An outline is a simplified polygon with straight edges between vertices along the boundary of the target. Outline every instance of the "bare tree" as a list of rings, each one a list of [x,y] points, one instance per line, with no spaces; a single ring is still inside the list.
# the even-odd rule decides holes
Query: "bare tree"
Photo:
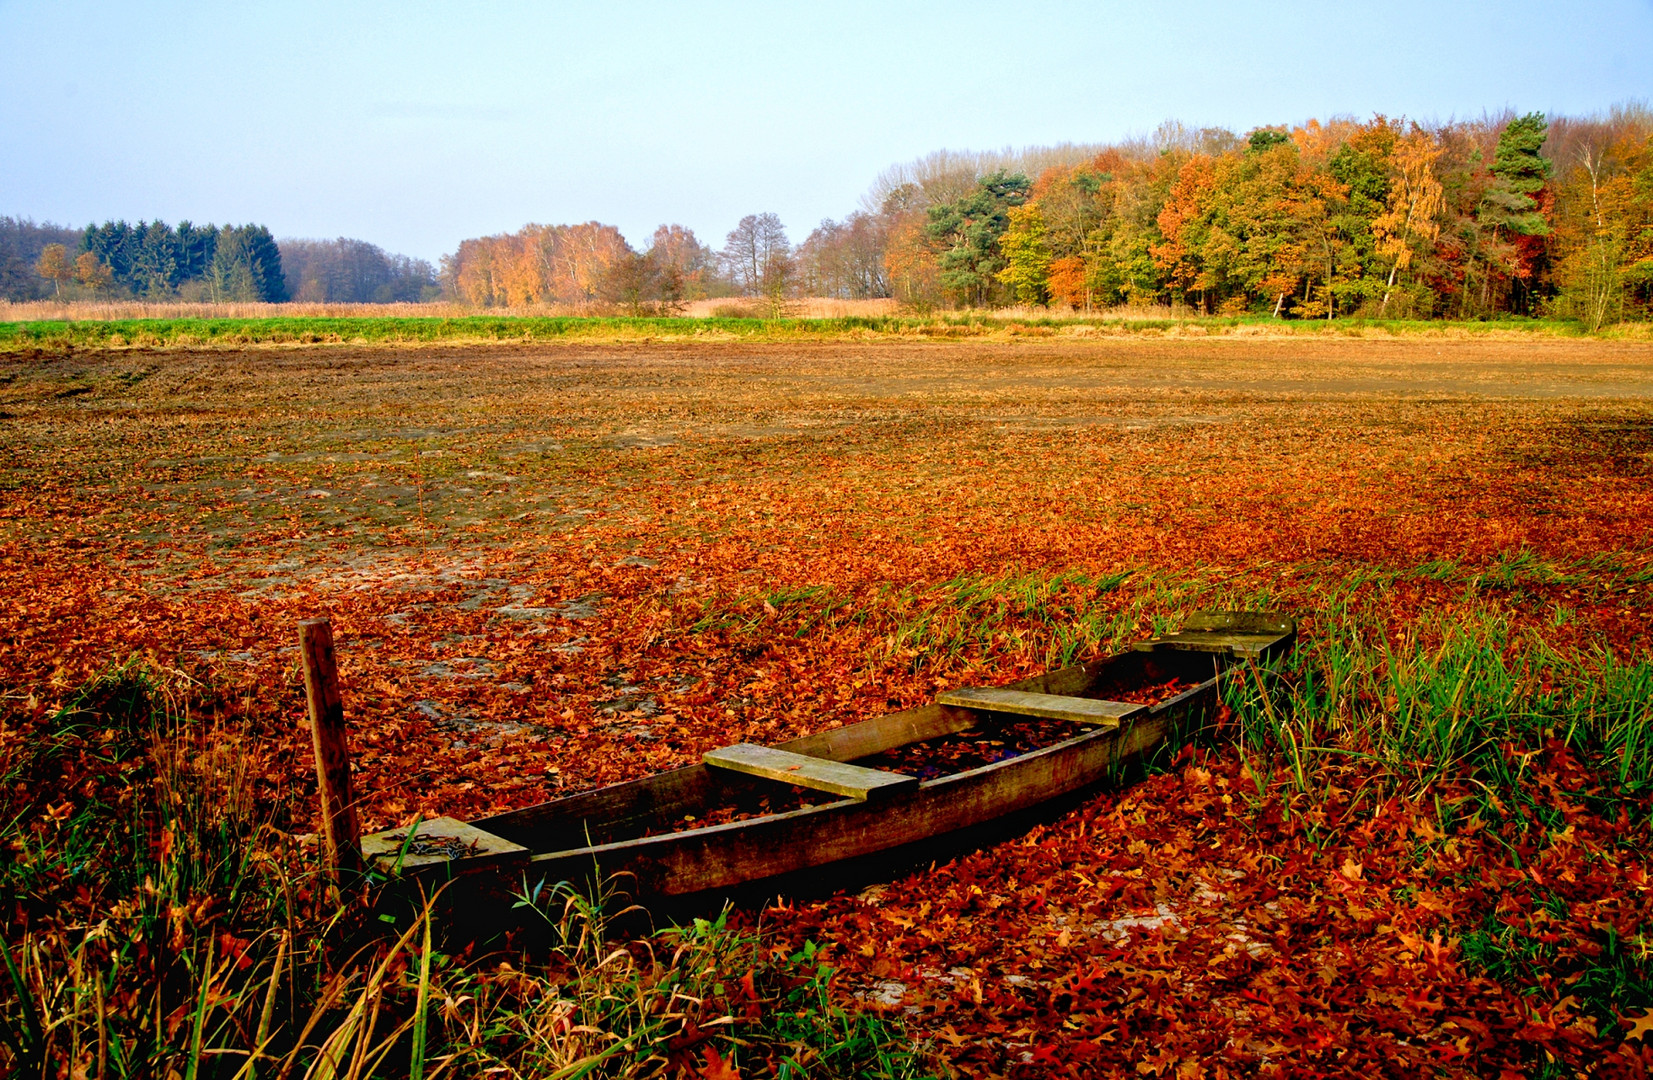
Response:
[[[826,219],[795,252],[796,273],[802,287],[809,295],[853,299],[864,299],[890,296],[890,288],[885,261],[889,224],[885,217],[856,211],[840,223]]]
[[[745,216],[728,235],[722,257],[727,273],[744,295],[765,297],[769,300],[772,314],[778,314],[790,287],[793,275],[791,249],[780,219],[773,212]]]

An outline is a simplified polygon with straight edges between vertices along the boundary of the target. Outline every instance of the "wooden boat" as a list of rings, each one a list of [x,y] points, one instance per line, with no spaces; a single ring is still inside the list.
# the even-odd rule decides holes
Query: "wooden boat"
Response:
[[[707,752],[702,763],[465,823],[444,817],[363,837],[362,856],[382,873],[449,876],[487,870],[521,885],[625,875],[627,891],[649,905],[696,898],[708,901],[807,872],[834,874],[839,866],[1004,820],[1083,791],[1160,744],[1171,732],[1199,726],[1219,702],[1219,680],[1234,665],[1273,658],[1293,647],[1296,623],[1277,613],[1201,612],[1180,632],[1137,643],[1126,652],[998,687],[953,690],[927,705],[767,747],[743,744]],[[992,744],[994,735],[1028,723],[1068,725],[1058,740],[950,772],[942,754],[950,739]],[[876,766],[894,753],[922,767],[901,771]],[[1149,702],[1125,700],[1155,686],[1172,696]],[[746,808],[746,816],[707,825],[727,807]]]

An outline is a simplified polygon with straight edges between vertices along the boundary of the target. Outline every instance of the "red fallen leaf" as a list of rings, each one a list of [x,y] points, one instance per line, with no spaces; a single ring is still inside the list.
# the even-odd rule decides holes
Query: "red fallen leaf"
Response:
[[[204,567],[203,588],[220,601],[175,603],[136,571],[118,580],[130,600],[106,592],[122,557],[112,550],[103,561],[49,556],[10,543],[0,547],[0,597],[0,639],[14,643],[0,657],[6,685],[28,689],[26,717],[40,720],[56,690],[139,642],[163,658],[193,647],[256,649],[286,633],[291,619],[325,609],[336,617],[340,631],[356,634],[343,659],[346,677],[369,689],[347,693],[347,712],[365,747],[419,747],[419,755],[360,756],[367,801],[382,799],[380,820],[416,809],[466,816],[551,795],[519,785],[531,753],[536,777],[546,763],[560,766],[570,790],[676,766],[694,757],[702,746],[747,737],[767,740],[884,712],[884,690],[904,705],[931,695],[938,672],[949,681],[1000,681],[1039,669],[1039,634],[1028,634],[1023,645],[1002,637],[972,653],[927,663],[956,665],[917,673],[882,667],[880,608],[866,599],[870,579],[912,586],[921,605],[927,584],[960,574],[995,574],[1010,550],[1018,560],[1121,566],[1137,563],[1174,574],[1186,569],[1192,555],[1204,566],[1242,567],[1251,556],[1292,560],[1327,557],[1326,578],[1300,561],[1288,572],[1298,579],[1285,588],[1290,598],[1306,598],[1348,566],[1401,563],[1450,546],[1472,563],[1519,538],[1552,557],[1557,548],[1545,521],[1526,516],[1519,507],[1532,492],[1521,482],[1525,474],[1494,457],[1457,448],[1449,422],[1442,420],[1413,443],[1382,437],[1381,446],[1401,454],[1406,467],[1369,480],[1331,440],[1316,444],[1316,455],[1297,455],[1284,464],[1273,450],[1250,459],[1278,464],[1223,486],[1224,522],[1251,521],[1257,530],[1215,529],[1202,518],[1214,504],[1198,482],[1170,487],[1142,469],[1158,456],[1121,447],[1119,464],[1096,468],[1102,503],[1118,501],[1121,478],[1134,485],[1131,497],[1159,506],[1160,524],[1141,519],[1123,532],[1073,506],[1052,518],[1062,540],[1059,549],[1048,542],[1056,533],[1025,513],[1029,478],[1046,477],[1059,458],[1028,456],[1024,472],[1014,459],[988,453],[971,489],[985,500],[978,508],[949,500],[937,521],[939,542],[918,539],[904,546],[897,562],[869,538],[864,548],[845,544],[848,532],[832,519],[845,505],[832,488],[850,478],[871,479],[859,488],[891,523],[930,514],[938,504],[921,493],[901,493],[899,505],[885,499],[893,490],[864,467],[877,464],[880,450],[852,448],[848,469],[837,451],[809,464],[825,481],[793,471],[784,486],[769,481],[784,474],[754,467],[711,485],[717,510],[688,514],[714,540],[683,542],[677,566],[667,559],[657,588],[693,567],[681,607],[666,595],[608,580],[595,557],[604,529],[619,539],[648,539],[649,528],[628,526],[618,517],[580,529],[586,546],[533,552],[533,565],[508,568],[503,550],[485,554],[479,570],[537,585],[544,604],[602,589],[614,597],[601,619],[580,624],[585,653],[547,656],[539,638],[510,639],[511,622],[485,626],[485,612],[449,610],[466,593],[433,587],[426,595],[396,599],[320,586],[250,605],[235,597],[237,566]],[[1314,1024],[1358,1024],[1367,1037],[1349,1046],[1348,1071],[1423,1070],[1418,1044],[1385,1041],[1448,1002],[1455,1017],[1471,1012],[1497,1033],[1497,1044],[1482,1048],[1475,1067],[1492,1075],[1532,1047],[1513,1046],[1508,1034],[1526,1014],[1521,999],[1458,970],[1450,937],[1455,928],[1478,923],[1491,899],[1506,889],[1522,894],[1507,913],[1519,933],[1533,910],[1527,884],[1495,847],[1475,839],[1480,825],[1446,826],[1453,849],[1420,852],[1421,864],[1396,860],[1403,852],[1381,846],[1395,818],[1360,829],[1366,808],[1342,826],[1343,815],[1332,811],[1324,824],[1299,812],[1348,804],[1348,789],[1361,786],[1349,772],[1311,797],[1262,791],[1270,770],[1263,768],[1259,778],[1213,788],[1198,798],[1228,808],[1207,820],[1169,826],[1155,815],[1186,797],[1183,789],[1147,787],[1116,820],[1109,798],[1100,799],[1080,830],[1054,829],[1033,847],[1007,846],[965,868],[940,868],[890,892],[902,910],[917,911],[920,901],[937,903],[912,925],[873,929],[847,921],[835,923],[847,963],[868,969],[892,954],[942,972],[969,956],[973,967],[1011,972],[1039,983],[1054,970],[1082,970],[1097,960],[1106,961],[1116,992],[1087,1011],[1119,1018],[1110,1063],[1123,1070],[1164,1043],[1175,1045],[1184,1064],[1202,1050],[1191,1043],[1196,1023],[1208,1055],[1215,1040],[1257,1027],[1256,1052],[1282,1058],[1303,1046],[1301,1031]],[[547,691],[529,711],[558,741],[539,748],[451,751],[431,722],[415,719],[404,733],[388,712],[428,697],[473,720],[521,719],[518,698],[490,695],[468,685],[425,685],[412,675],[436,658],[429,646],[445,634],[486,636],[475,651],[494,657],[501,678],[530,674],[524,681]],[[1611,925],[1628,928],[1646,919],[1645,870],[1617,862],[1592,885],[1576,884],[1568,874],[1589,875],[1568,843],[1566,859],[1550,854],[1534,865],[1574,905],[1602,906],[1597,924],[1583,914],[1547,925],[1533,939],[1556,944],[1560,962],[1572,963],[1569,944]],[[752,615],[768,586],[808,580],[840,590],[848,609],[868,615],[869,633],[825,618],[794,639],[809,605],[782,604],[761,636],[716,630],[688,634],[676,620],[722,590],[747,597],[743,617]],[[632,671],[631,682],[652,687],[655,676],[694,674],[699,681],[686,696],[668,698],[675,721],[659,716],[653,723],[682,725],[651,747],[639,746],[627,729],[607,733],[590,725],[596,699],[611,693],[586,693],[622,665]],[[1577,550],[1641,549],[1650,500],[1645,488],[1591,481],[1569,494],[1576,515],[1557,523]],[[96,490],[75,491],[75,499],[51,509],[22,486],[0,494],[0,514],[25,524],[83,519]],[[1162,893],[1185,923],[1167,946],[1134,931],[1127,941],[1090,934],[1091,919],[1103,926],[1153,910]],[[1400,581],[1386,591],[1390,628],[1411,626],[1421,612],[1453,613],[1446,587]],[[1619,617],[1619,606],[1564,600],[1578,612],[1568,631],[1622,645],[1644,632]],[[1047,905],[1072,915],[1073,958],[1056,965],[1023,930],[1040,925]],[[1364,865],[1359,884],[1340,878],[1361,900],[1360,907],[1323,904],[1318,887],[1348,857]],[[785,545],[767,547],[775,538],[741,524],[749,508],[765,504],[798,525]],[[1060,1026],[1063,1016],[1018,1016],[1031,1030],[1025,1037],[1067,1054],[1077,1043]],[[1639,839],[1621,806],[1621,836],[1605,837],[1581,820],[1578,835],[1593,837],[1592,852],[1636,851]],[[1243,1023],[1226,1015],[1224,997],[1243,984],[1261,1002],[1275,1003],[1277,1016],[1246,1008]],[[1377,940],[1358,912],[1377,912],[1417,943],[1406,957],[1391,939]],[[1170,992],[1172,984],[1190,1007],[1184,1028],[1169,1031],[1152,1015]],[[1359,523],[1373,494],[1390,496],[1393,526],[1367,530]],[[294,764],[292,769],[270,767],[276,782],[290,782],[308,758],[275,739],[269,756]],[[971,1041],[984,1028],[981,1013],[946,1002],[947,1015]],[[385,621],[386,615],[416,600],[436,606],[407,630]],[[1196,441],[1177,450],[1198,481],[1215,459]],[[683,498],[675,483],[626,488],[639,503]],[[1191,906],[1181,899],[1196,874],[1221,898]],[[281,687],[279,663],[268,657],[248,685]],[[956,881],[1011,898],[1007,906],[961,897]],[[191,508],[184,504],[147,515],[152,527],[183,520]],[[944,470],[959,465],[913,445],[917,466]],[[1571,779],[1551,779],[1546,800],[1574,821],[1555,786],[1576,791]],[[1309,836],[1290,824],[1310,820],[1329,847],[1309,850]],[[1422,815],[1414,833],[1428,845],[1444,839]],[[1282,517],[1272,507],[1305,497],[1314,507]],[[1229,946],[1245,953],[1274,947],[1250,965],[1222,952]],[[248,704],[250,718],[275,714],[282,698],[270,697],[277,707]],[[342,487],[341,481],[304,478],[300,487]],[[759,575],[765,589],[746,593],[746,571]],[[1233,781],[1238,774],[1223,765],[1210,766],[1219,780]],[[1227,459],[1237,448],[1222,446],[1223,477],[1236,475]],[[1090,530],[1080,542],[1073,538],[1076,513]],[[1511,618],[1529,620],[1538,608],[1515,606]],[[1261,866],[1257,855],[1278,852],[1285,862]],[[689,1048],[685,1072],[697,1071],[702,1057]],[[1486,533],[1479,537],[1461,521],[1486,521]],[[1484,876],[1478,885],[1462,872],[1479,864]],[[1243,912],[1248,927],[1231,933],[1232,917]],[[1079,892],[1078,871],[1100,883]],[[1369,455],[1374,441],[1364,437],[1350,444]],[[287,720],[303,710],[288,692]],[[1362,992],[1379,987],[1394,995],[1363,999]],[[877,942],[871,958],[852,945]],[[1097,998],[1109,990],[1101,985],[1083,990]],[[984,975],[982,985],[991,997],[995,983]],[[1022,617],[1011,613],[1006,625],[1014,630]],[[1369,956],[1370,964],[1350,962],[1353,955]],[[134,543],[129,550],[143,555],[147,545]],[[36,597],[48,610],[30,612]],[[1104,602],[1089,609],[1119,612]],[[1140,835],[1141,849],[1124,846]],[[54,681],[60,653],[62,682]],[[1558,1055],[1573,1052],[1552,1043]],[[771,675],[754,681],[758,668]],[[655,512],[674,510],[668,501]]]
[[[692,1051],[707,1041],[709,1037],[701,1032],[694,1020],[690,1018],[685,1021],[683,1030],[667,1042],[667,1070],[677,1070],[691,1068],[693,1062]]]
[[[1030,1064],[1041,1065],[1058,1065],[1062,1064],[1062,1059],[1058,1054],[1056,1048],[1048,1044],[1041,1044],[1033,1047],[1031,1051]]]

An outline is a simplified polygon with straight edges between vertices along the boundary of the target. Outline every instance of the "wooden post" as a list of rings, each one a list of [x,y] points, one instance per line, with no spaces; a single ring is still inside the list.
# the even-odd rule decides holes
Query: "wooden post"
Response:
[[[336,883],[340,870],[359,868],[359,830],[350,777],[350,755],[338,681],[333,639],[329,619],[317,618],[299,622],[301,650],[318,779],[324,851],[328,872]]]

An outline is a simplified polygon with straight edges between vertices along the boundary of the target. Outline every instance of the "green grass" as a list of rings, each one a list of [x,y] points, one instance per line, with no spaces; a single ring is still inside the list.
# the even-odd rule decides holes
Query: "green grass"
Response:
[[[1647,942],[1639,934],[1634,941],[1625,941],[1611,925],[1602,928],[1599,954],[1565,977],[1566,985],[1582,1011],[1594,1017],[1603,1036],[1609,1039],[1624,1028],[1619,1018],[1653,1009],[1653,976],[1649,972]],[[1557,975],[1561,957],[1557,935],[1530,918],[1519,920],[1526,925],[1512,925],[1508,917],[1489,911],[1481,924],[1462,935],[1462,955],[1469,965],[1508,986],[1530,989]],[[1552,891],[1540,899],[1536,913],[1564,925],[1572,918],[1567,900]]]
[[[1192,328],[1221,333],[1243,327],[1265,327],[1276,332],[1313,335],[1362,333],[1369,330],[1400,334],[1520,332],[1575,336],[1585,333],[1577,323],[1555,320],[1508,319],[1479,322],[1380,321],[1349,319],[1330,323],[1275,320],[1256,316],[1226,317],[1189,316],[1170,319],[1139,319],[1110,316],[1082,317],[1028,317],[991,313],[940,313],[933,315],[820,318],[533,317],[529,316],[202,318],[0,322],[0,351],[59,350],[70,348],[191,347],[341,343],[389,344],[722,338],[770,340],[880,336],[942,338],[1053,333],[1081,326],[1131,333],[1155,333]]]
[[[1394,640],[1382,625],[1344,606],[1332,605],[1319,619],[1315,635],[1272,671],[1227,682],[1228,703],[1240,721],[1243,739],[1257,750],[1279,751],[1301,787],[1308,784],[1318,757],[1359,755],[1410,781],[1418,794],[1447,777],[1469,777],[1509,798],[1522,798],[1532,752],[1554,742],[1567,747],[1633,796],[1653,789],[1653,657],[1620,658],[1604,647],[1560,651],[1549,646],[1537,632],[1514,633],[1508,615],[1485,605],[1422,620]]]

